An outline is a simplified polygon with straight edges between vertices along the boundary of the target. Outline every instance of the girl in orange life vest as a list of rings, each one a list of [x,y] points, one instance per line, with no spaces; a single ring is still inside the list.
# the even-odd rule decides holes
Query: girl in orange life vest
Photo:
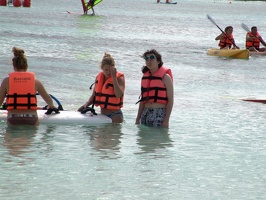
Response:
[[[105,53],[101,62],[101,67],[102,71],[97,75],[95,82],[94,90],[88,101],[82,106],[77,111],[81,111],[91,105],[100,106],[101,110],[101,114],[103,114],[111,118],[113,123],[123,123],[123,114],[121,110],[123,106],[123,101],[125,86],[125,81],[124,74],[116,70],[115,66],[115,62],[109,53]]]
[[[174,99],[174,93],[172,75],[171,70],[167,68],[163,67],[163,63],[161,55],[154,49],[145,52],[142,56],[145,60],[146,64],[142,69],[143,75],[141,85],[141,97],[137,116],[135,124],[139,124],[139,123],[151,126],[162,127],[169,128],[169,120],[173,105]]]
[[[265,42],[257,31],[257,27],[253,26],[251,29],[251,32],[248,32],[246,35],[246,48],[250,50],[248,51],[253,51],[262,52],[266,51],[266,48],[264,48],[260,48],[260,43],[261,43],[266,47],[266,43]]]
[[[19,125],[23,124],[28,125],[39,125],[37,111],[36,91],[38,92],[50,108],[54,108],[53,101],[49,94],[46,91],[44,87],[41,82],[37,78],[36,80],[33,72],[27,72],[28,65],[26,57],[24,53],[24,50],[13,46],[12,52],[13,50],[14,56],[12,60],[13,64],[14,72],[10,73],[9,76],[2,81],[0,91],[0,106],[5,99],[7,94],[7,101],[6,99],[8,113],[7,120],[8,124],[13,125]]]
[[[235,48],[233,45],[234,42],[235,44],[234,38],[232,33],[233,31],[233,27],[231,26],[227,26],[225,29],[224,33],[222,33],[215,38],[215,40],[220,40],[219,44],[217,45],[221,48],[219,49],[231,49],[232,47]],[[236,46],[237,49],[240,49],[238,48],[240,47]]]

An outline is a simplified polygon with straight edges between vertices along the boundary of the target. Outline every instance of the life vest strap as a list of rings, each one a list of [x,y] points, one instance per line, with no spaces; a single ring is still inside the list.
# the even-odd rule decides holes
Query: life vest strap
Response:
[[[13,109],[17,109],[17,107],[27,107],[29,110],[31,107],[35,107],[38,105],[35,103],[31,103],[31,98],[36,98],[36,94],[29,94],[31,93],[25,94],[19,94],[15,93],[13,94],[9,94],[8,93],[7,98],[13,98],[13,103],[11,103],[7,104],[7,107],[12,106],[15,108]],[[27,103],[17,103],[17,99],[20,98],[27,98]]]
[[[162,80],[162,77],[152,76],[148,76],[146,77],[142,77],[142,80],[148,79],[149,80]]]
[[[97,93],[95,91],[95,96],[99,96],[100,97],[105,96],[106,98],[111,97],[117,97],[115,95],[111,95],[107,94]]]
[[[143,101],[146,101],[154,99],[155,104],[158,100],[166,100],[167,102],[168,98],[162,97],[152,96],[148,96],[150,97],[143,97],[138,101],[135,103],[137,104]]]
[[[103,102],[99,101],[95,101],[95,104],[102,105],[104,105],[105,110],[109,104],[109,106],[122,106],[123,104],[123,102],[116,103],[118,104],[108,102],[108,101]],[[107,98],[105,99],[107,100]]]
[[[114,87],[113,84],[109,83],[107,83],[105,87],[107,89],[110,85],[110,87]]]
[[[147,92],[154,90],[157,92],[160,91],[166,91],[166,88],[155,87],[151,87],[147,88],[141,87],[141,89],[142,93]]]

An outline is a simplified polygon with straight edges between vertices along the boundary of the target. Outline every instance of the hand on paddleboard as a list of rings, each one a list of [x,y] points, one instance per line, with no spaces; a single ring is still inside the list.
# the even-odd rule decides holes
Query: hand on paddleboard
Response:
[[[54,112],[57,114],[61,113],[58,111],[60,110],[54,107],[52,108],[48,108],[47,112],[45,112],[46,115],[50,115],[53,111]]]

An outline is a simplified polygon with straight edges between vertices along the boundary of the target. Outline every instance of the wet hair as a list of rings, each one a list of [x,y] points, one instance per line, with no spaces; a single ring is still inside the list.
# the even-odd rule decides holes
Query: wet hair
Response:
[[[228,26],[225,28],[225,32],[227,32],[230,28],[234,29],[233,28],[232,26]]]
[[[14,55],[13,59],[12,57],[13,67],[15,68],[19,71],[22,71],[27,70],[28,67],[27,60],[24,50],[20,48],[14,47],[13,46],[12,51]]]
[[[101,62],[101,66],[100,64],[101,69],[102,69],[104,65],[108,65],[115,66],[115,62],[111,55],[110,54],[105,52],[105,53]]]
[[[161,54],[156,51],[155,49],[150,49],[152,50],[148,50],[140,57],[144,58],[147,54],[154,54],[156,58],[157,61],[159,61],[158,68],[160,68],[163,64],[162,58]],[[147,66],[143,66],[142,68],[142,72],[144,73],[148,71],[149,69],[148,70]]]

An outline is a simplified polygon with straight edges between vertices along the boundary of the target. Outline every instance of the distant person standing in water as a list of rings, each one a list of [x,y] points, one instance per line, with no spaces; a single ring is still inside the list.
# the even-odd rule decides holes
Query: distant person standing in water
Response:
[[[172,111],[174,100],[173,78],[171,70],[163,66],[162,56],[154,49],[145,52],[141,57],[144,58],[146,65],[142,69],[143,76],[141,82],[141,99],[136,103],[139,103],[139,107],[137,115],[135,125],[140,123],[149,126],[169,128],[169,119]]]
[[[88,7],[91,7],[93,13],[91,14],[94,15],[95,15],[94,8],[94,6],[95,0],[89,0],[89,2],[87,2],[87,9],[85,13],[87,16]]]

